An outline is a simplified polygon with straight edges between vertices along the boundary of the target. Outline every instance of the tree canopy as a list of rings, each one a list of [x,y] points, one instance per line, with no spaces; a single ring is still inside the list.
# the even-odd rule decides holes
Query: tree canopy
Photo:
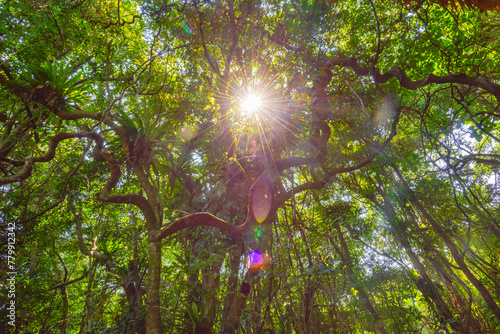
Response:
[[[157,0],[4,0],[0,9],[0,198],[2,305],[0,309],[0,328],[17,333],[500,333],[500,21],[498,0],[456,1],[294,0],[287,1]]]

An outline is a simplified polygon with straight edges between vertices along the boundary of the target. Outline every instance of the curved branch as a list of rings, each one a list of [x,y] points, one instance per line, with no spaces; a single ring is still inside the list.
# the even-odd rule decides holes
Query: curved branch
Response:
[[[243,230],[241,227],[245,225],[235,226],[211,214],[204,212],[199,212],[181,218],[177,220],[162,230],[155,236],[149,239],[150,242],[159,242],[163,239],[181,230],[189,227],[202,226],[209,226],[214,227],[218,229],[222,232],[230,233],[231,234],[242,237],[245,235]]]
[[[68,175],[62,189],[61,193],[61,197],[58,201],[39,212],[30,217],[16,223],[16,224],[20,224],[25,223],[34,219],[42,215],[56,207],[63,202],[66,198],[66,190],[71,179],[81,166],[83,164],[84,158],[88,151],[89,146],[87,146],[81,156],[80,159],[75,167]]]
[[[56,285],[50,288],[49,287],[49,291],[53,290],[66,286],[70,285],[79,281],[86,277],[89,272],[87,269],[82,275],[82,276],[79,277],[70,281],[64,282]]]
[[[51,161],[55,156],[55,152],[58,145],[62,140],[74,138],[88,138],[95,141],[96,145],[93,151],[94,157],[97,161],[102,161],[102,151],[103,141],[100,135],[93,133],[72,133],[62,132],[53,136],[49,141],[49,147],[46,153],[41,156],[35,157],[29,157],[25,159],[24,163],[17,161],[11,161],[15,165],[24,165],[23,169],[18,174],[0,179],[0,185],[4,185],[16,182],[20,182],[30,177],[33,167],[35,163]]]
[[[145,216],[148,232],[153,234],[157,229],[157,218],[152,206],[144,196],[140,194],[126,194],[110,195],[111,190],[116,186],[120,178],[121,174],[120,166],[111,152],[107,151],[102,153],[102,155],[109,165],[111,175],[106,184],[97,195],[98,199],[104,202],[124,204],[132,204],[137,206]],[[138,167],[134,166],[137,176],[141,179],[145,178],[142,171]],[[146,185],[142,182],[144,188],[147,190]],[[154,195],[150,196],[154,199]]]
[[[273,209],[276,205],[276,211],[285,202],[291,198],[295,195],[303,191],[314,189],[318,190],[321,189],[326,186],[330,178],[328,177],[324,179],[319,181],[311,182],[307,182],[303,184],[297,186],[291,189],[284,194],[279,204],[273,205]]]
[[[125,131],[118,126],[110,119],[106,117],[110,107],[105,112],[91,112],[78,109],[70,112],[64,110],[59,107],[52,104],[43,99],[33,99],[33,88],[20,85],[13,81],[8,69],[4,65],[0,69],[1,69],[6,73],[7,77],[0,72],[0,85],[4,87],[13,94],[19,97],[24,101],[31,101],[45,106],[55,115],[60,118],[66,120],[91,119],[98,122],[102,122],[107,125],[120,136],[124,135]],[[132,84],[131,84],[126,88],[128,89]]]
[[[450,167],[460,169],[466,166],[469,162],[474,161],[478,163],[489,165],[495,165],[500,166],[500,160],[498,160],[499,156],[495,154],[472,154],[462,158],[454,157],[450,157],[450,159],[457,160],[457,162]],[[498,159],[487,159],[481,157],[486,157],[495,157]]]
[[[313,111],[311,121],[311,126],[313,126],[309,140],[312,146],[315,147],[318,151],[316,158],[320,162],[327,154],[327,143],[331,135],[331,130],[329,125],[326,121],[331,110],[331,106],[329,100],[326,90],[332,78],[332,72],[326,67],[321,74],[316,75],[313,79],[313,86],[311,96],[311,103]]]
[[[106,201],[110,196],[109,194],[111,191],[117,184],[120,178],[121,174],[120,166],[111,152],[107,151],[102,153],[102,155],[109,166],[111,175],[106,184],[97,195],[98,199],[102,201]]]
[[[275,165],[278,172],[282,172],[286,169],[308,165],[310,165],[318,163],[318,160],[314,157],[290,157],[288,158],[284,158],[277,161],[276,161]]]
[[[397,66],[391,67],[386,73],[382,74],[374,67],[363,67],[359,66],[357,58],[347,58],[333,57],[326,62],[326,66],[330,68],[334,66],[349,67],[359,76],[364,76],[370,73],[377,84],[385,83],[392,78],[396,78],[402,87],[411,90],[415,90],[430,84],[442,84],[451,83],[462,84],[483,89],[495,96],[495,97],[500,103],[500,85],[487,80],[480,76],[476,77],[472,77],[462,73],[458,74],[450,74],[443,76],[439,76],[432,74],[430,74],[423,79],[414,81],[407,76],[404,70]]]
[[[91,252],[86,246],[84,242],[82,228],[82,220],[81,214],[76,214],[73,209],[71,205],[70,208],[73,212],[75,219],[76,226],[77,242],[78,247],[81,253],[87,256],[92,256],[92,257],[101,261],[106,264],[106,265],[110,270],[117,267],[115,262],[104,254],[100,252],[96,251]]]
[[[353,166],[337,168],[330,171],[326,170],[325,171],[327,175],[320,181],[308,182],[297,186],[289,190],[281,196],[280,200],[274,203],[271,208],[270,213],[267,217],[272,217],[274,214],[284,203],[295,195],[303,191],[314,189],[321,189],[327,185],[328,183],[335,175],[345,173],[359,169],[369,164],[381,153],[394,137],[397,133],[397,125],[399,121],[401,109],[399,108],[391,125],[391,133],[384,141],[368,158]],[[309,164],[315,161],[312,159],[302,158],[298,158],[294,161],[289,159],[287,160],[288,166],[291,166],[294,162],[298,164],[300,163]],[[242,228],[247,223],[238,227]]]
[[[104,202],[120,204],[132,204],[138,207],[141,211],[145,217],[148,230],[148,233],[154,233],[157,229],[156,225],[157,221],[153,208],[145,197],[139,194],[129,194],[113,195],[109,195],[105,197],[99,197],[102,193],[99,193],[98,198]]]
[[[359,169],[367,165],[372,162],[374,158],[382,152],[388,144],[394,137],[397,133],[397,125],[399,121],[401,111],[400,107],[396,112],[394,119],[391,125],[391,132],[388,138],[386,138],[370,156],[366,159],[358,164],[354,166],[337,168],[329,172],[330,176],[337,174],[344,173]],[[276,162],[276,169],[280,172],[286,169],[300,166],[316,164],[320,162],[320,154],[314,157],[293,157],[281,159]],[[322,138],[323,142],[328,141],[330,133],[328,131],[324,131],[325,133]]]
[[[111,175],[106,184],[97,195],[98,199],[104,202],[133,204],[139,207],[146,219],[147,226],[150,231],[154,231],[157,220],[153,210],[150,204],[143,196],[138,194],[110,195],[111,190],[117,185],[121,175],[120,167],[113,154],[108,151],[103,151],[103,139],[99,134],[90,132],[74,133],[61,132],[52,137],[49,141],[49,149],[44,155],[37,157],[30,157],[25,159],[24,166],[21,172],[13,176],[0,179],[0,185],[11,184],[9,183],[20,182],[30,177],[34,164],[42,162],[49,162],[55,157],[55,153],[58,145],[62,140],[74,138],[88,138],[93,140],[96,144],[93,150],[93,156],[96,161],[102,162],[106,161],[110,169]]]

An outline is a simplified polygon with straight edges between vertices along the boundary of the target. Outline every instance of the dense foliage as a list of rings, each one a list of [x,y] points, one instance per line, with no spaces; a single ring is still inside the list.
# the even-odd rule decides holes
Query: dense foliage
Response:
[[[500,17],[498,13],[480,11],[498,8],[498,1],[414,1],[407,4],[373,0],[207,1],[131,0],[5,0],[0,7],[0,166],[1,284],[0,329],[16,333],[500,333]],[[15,304],[15,322],[8,307]]]

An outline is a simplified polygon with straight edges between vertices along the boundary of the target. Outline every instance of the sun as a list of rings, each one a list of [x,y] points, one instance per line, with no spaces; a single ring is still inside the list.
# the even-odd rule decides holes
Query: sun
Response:
[[[241,101],[240,106],[244,112],[248,114],[249,115],[254,115],[262,108],[263,102],[262,98],[259,95],[255,94],[247,94]]]

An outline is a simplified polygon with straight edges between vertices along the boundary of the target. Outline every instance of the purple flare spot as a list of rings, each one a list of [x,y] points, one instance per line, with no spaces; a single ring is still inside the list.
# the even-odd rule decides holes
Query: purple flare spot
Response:
[[[250,269],[257,270],[261,268],[263,263],[263,259],[262,255],[259,251],[255,250],[252,250],[248,255],[248,260],[247,258],[248,265]]]

